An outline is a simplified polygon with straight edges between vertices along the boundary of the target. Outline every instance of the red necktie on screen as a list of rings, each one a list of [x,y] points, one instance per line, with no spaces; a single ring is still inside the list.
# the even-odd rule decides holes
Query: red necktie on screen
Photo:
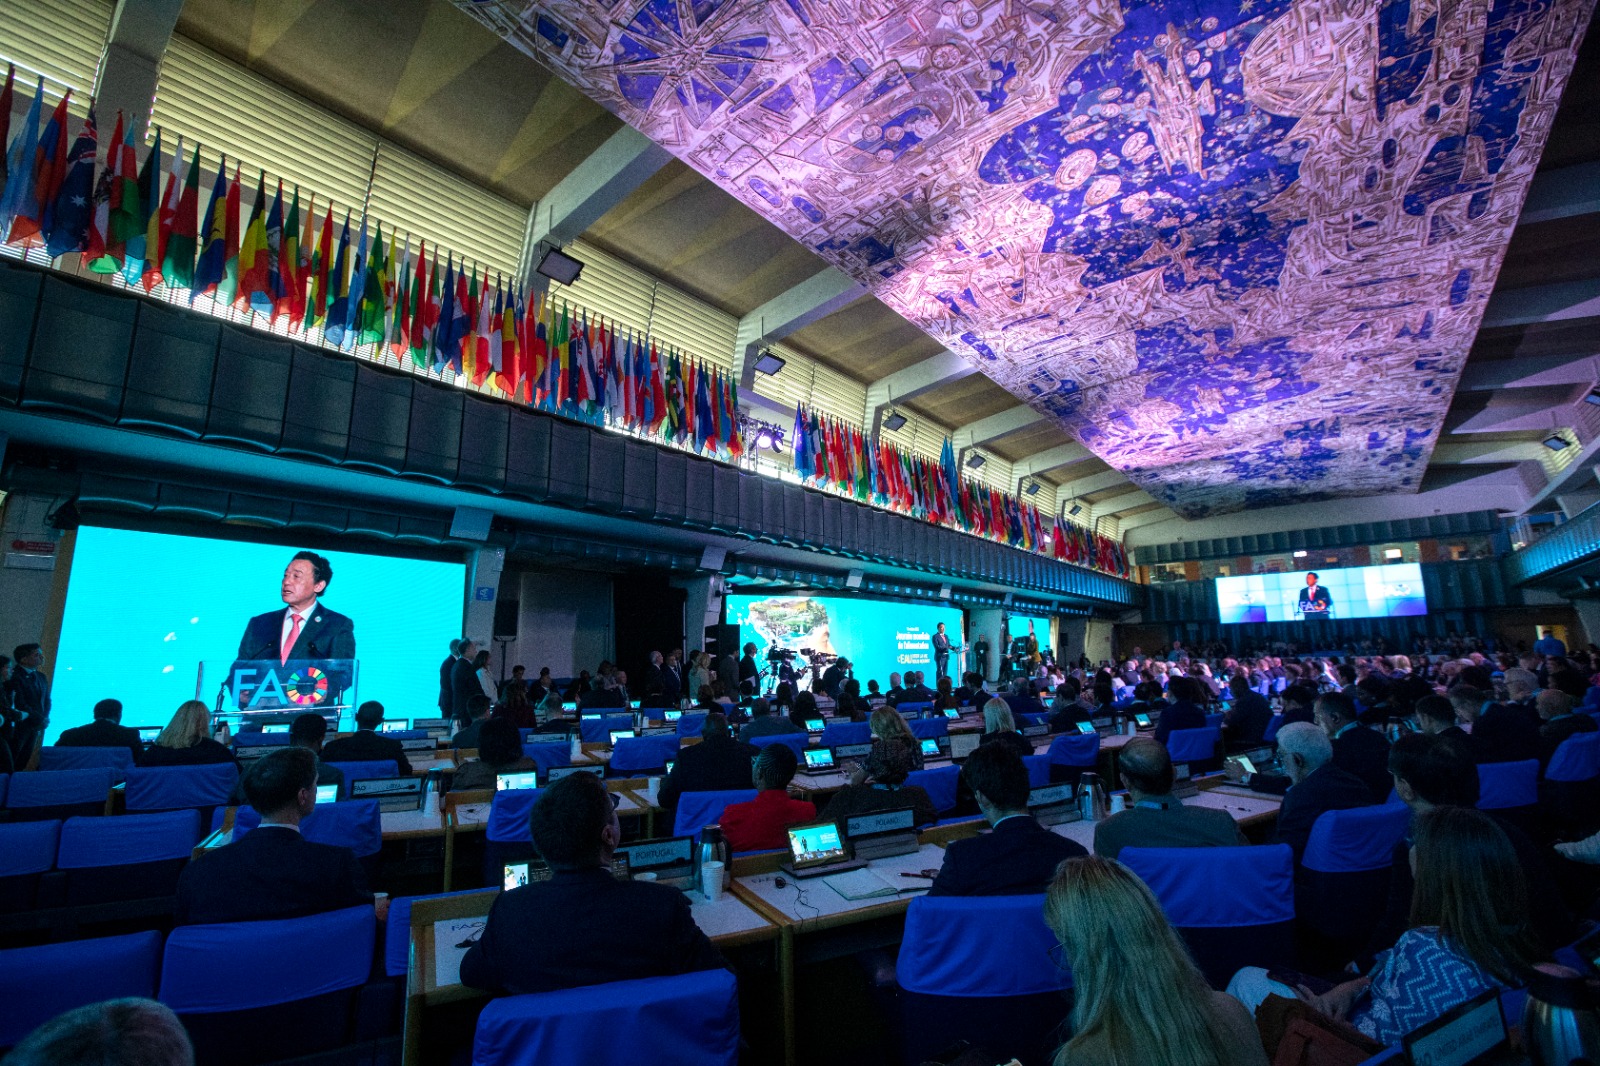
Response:
[[[281,652],[281,663],[286,664],[300,632],[302,621],[302,616],[298,614],[292,615],[290,632]]]

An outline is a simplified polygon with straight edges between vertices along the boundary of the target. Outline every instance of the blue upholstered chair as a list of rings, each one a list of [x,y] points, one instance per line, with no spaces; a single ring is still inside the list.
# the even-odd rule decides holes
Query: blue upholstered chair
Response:
[[[75,906],[123,901],[171,898],[175,894],[177,880],[200,838],[201,818],[195,809],[113,817],[80,817],[67,820],[62,827],[56,866],[66,872],[66,903]]]
[[[749,743],[758,748],[763,748],[772,744],[781,744],[788,747],[795,752],[797,760],[803,760],[803,753],[809,742],[809,735],[801,732],[790,734],[775,734],[751,738]]]
[[[935,810],[942,815],[947,814],[956,808],[958,798],[959,768],[951,764],[912,772],[908,775],[905,785],[919,787],[927,793]]]
[[[673,835],[691,835],[697,837],[704,826],[715,824],[720,820],[723,810],[730,805],[749,801],[755,798],[757,791],[752,789],[685,792],[679,795],[675,815]]]
[[[872,739],[869,722],[834,722],[825,725],[818,744],[826,747],[870,743]]]
[[[318,804],[313,813],[300,822],[301,834],[309,841],[350,848],[356,857],[361,858],[377,854],[381,850],[382,840],[381,812],[375,798]],[[235,839],[258,827],[261,821],[259,813],[251,806],[241,806],[236,809],[233,827]],[[212,829],[220,828],[224,811],[218,810],[213,817]]]
[[[664,773],[666,761],[675,759],[680,745],[680,738],[676,735],[658,735],[645,737],[625,738],[616,741],[608,768],[609,772],[616,776],[639,776]]]
[[[1382,805],[1324,812],[1315,822],[1302,860],[1295,907],[1310,950],[1331,959],[1356,954],[1370,937],[1383,912],[1389,886],[1395,845],[1403,838],[1410,821],[1411,810],[1403,804]]]
[[[47,746],[40,749],[38,769],[44,771],[107,767],[117,771],[117,780],[122,780],[122,773],[134,765],[132,749],[123,746],[107,747],[67,747]]]
[[[1271,966],[1289,963],[1294,959],[1294,882],[1292,850],[1282,844],[1250,847],[1124,848],[1118,857],[1151,888],[1170,921],[1187,943],[1197,963],[1213,987],[1221,989],[1240,967],[1248,965]]]
[[[486,884],[500,885],[504,863],[525,861],[534,855],[530,821],[532,809],[543,792],[542,788],[530,789],[513,789],[496,791],[492,799],[489,816],[485,829],[485,842],[483,862],[483,876]]]
[[[1541,799],[1546,815],[1563,837],[1578,838],[1588,835],[1600,826],[1600,732],[1576,733],[1559,744],[1545,770]]]
[[[478,1021],[472,1056],[473,1066],[545,1066],[556,1063],[582,1063],[586,1066],[634,1066],[645,1061],[655,1066],[736,1066],[739,1058],[739,1016],[736,978],[725,969],[715,969],[669,977],[651,978],[496,999],[483,1009]]]
[[[1067,733],[1053,738],[1047,753],[1050,765],[1050,781],[1076,783],[1083,772],[1097,770],[1101,739],[1098,734]]]
[[[543,777],[553,768],[571,766],[571,746],[569,742],[535,742],[523,743],[523,752],[525,756],[534,760],[538,765],[538,773]]]
[[[1538,801],[1539,764],[1536,759],[1518,761],[1479,764],[1480,796],[1477,807],[1484,810],[1516,810],[1534,807]]]
[[[12,820],[58,819],[75,816],[103,814],[115,773],[109,766],[71,770],[39,771],[12,775],[6,799],[6,808]]]
[[[582,719],[580,723],[580,738],[583,743],[598,744],[612,744],[611,736],[613,732],[630,730],[634,728],[634,720],[631,714],[611,714]]]
[[[239,775],[237,765],[229,762],[205,765],[135,768],[127,772],[125,807],[131,813],[191,808],[206,809],[227,804],[237,784]]]
[[[942,738],[948,736],[948,724],[949,720],[943,717],[916,720],[908,723],[913,735],[919,739]]]
[[[1188,764],[1191,773],[1212,769],[1218,761],[1217,754],[1219,748],[1221,732],[1218,726],[1208,726],[1200,728],[1174,730],[1167,736],[1168,751],[1173,764]]]
[[[0,915],[19,913],[36,907],[40,876],[52,869],[57,852],[61,822],[57,820],[38,820],[12,823],[0,823]]]
[[[124,997],[150,997],[154,994],[162,950],[161,934],[149,931],[132,934],[0,951],[0,999],[6,1006],[0,1013],[0,1049],[14,1045],[44,1023],[65,1012],[92,1003]]]

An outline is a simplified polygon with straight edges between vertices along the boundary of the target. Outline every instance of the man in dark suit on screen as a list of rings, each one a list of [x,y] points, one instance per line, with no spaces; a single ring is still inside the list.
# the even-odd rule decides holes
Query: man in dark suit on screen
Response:
[[[1302,618],[1308,620],[1324,620],[1331,617],[1332,602],[1330,592],[1318,584],[1319,578],[1317,573],[1311,572],[1306,575],[1306,588],[1300,591],[1298,599],[1298,610]]]
[[[317,660],[353,660],[357,655],[352,619],[322,606],[319,599],[332,579],[331,565],[326,558],[308,550],[296,553],[285,570],[280,585],[280,596],[286,607],[253,617],[248,623],[240,642],[237,658],[240,662],[275,660],[285,666],[292,661]],[[329,702],[350,685],[351,678],[345,672],[330,672]]]

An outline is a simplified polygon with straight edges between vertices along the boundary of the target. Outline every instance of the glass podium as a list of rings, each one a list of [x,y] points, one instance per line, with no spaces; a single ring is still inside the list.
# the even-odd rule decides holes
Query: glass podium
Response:
[[[201,661],[198,670],[195,697],[213,708],[216,715],[238,731],[253,731],[263,726],[288,723],[300,714],[311,712],[325,716],[335,730],[343,717],[357,707],[358,659],[319,659],[291,660],[285,663],[272,659]]]

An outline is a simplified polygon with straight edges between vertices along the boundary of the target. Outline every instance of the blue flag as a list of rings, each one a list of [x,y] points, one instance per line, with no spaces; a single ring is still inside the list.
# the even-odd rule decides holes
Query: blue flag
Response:
[[[68,156],[66,172],[43,231],[48,254],[54,258],[76,251],[80,252],[87,246],[88,232],[94,210],[94,184],[97,138],[94,113],[92,108]]]
[[[8,178],[0,197],[0,242],[6,241],[13,220],[24,204],[32,201],[34,194],[34,161],[37,150],[44,82],[41,76],[21,130],[13,139],[6,160]]]

